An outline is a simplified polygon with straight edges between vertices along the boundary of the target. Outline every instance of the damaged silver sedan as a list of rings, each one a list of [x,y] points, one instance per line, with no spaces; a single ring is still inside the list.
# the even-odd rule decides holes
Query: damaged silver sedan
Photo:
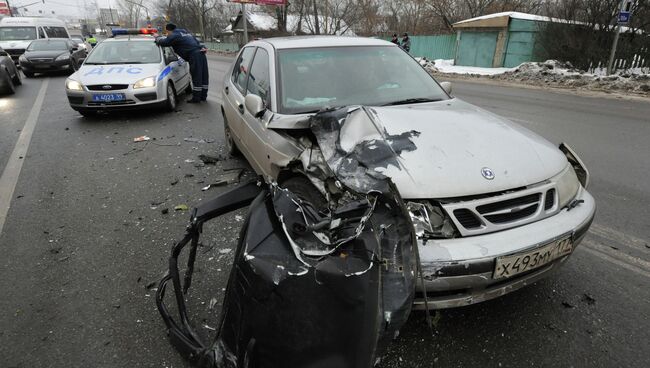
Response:
[[[326,203],[334,198],[338,180],[345,180],[362,193],[372,185],[370,178],[390,178],[406,204],[416,232],[425,276],[424,288],[420,287],[416,295],[415,306],[422,306],[426,289],[430,307],[441,308],[463,306],[497,297],[539,280],[564,263],[587,231],[595,214],[595,200],[586,190],[589,179],[588,171],[575,153],[564,143],[558,148],[539,136],[512,122],[452,97],[450,83],[439,84],[410,56],[388,42],[370,39],[337,37],[295,37],[261,40],[250,43],[243,48],[225,79],[222,110],[225,133],[231,153],[241,151],[258,174],[310,199],[317,198]],[[324,173],[329,163],[334,173],[334,180]]]

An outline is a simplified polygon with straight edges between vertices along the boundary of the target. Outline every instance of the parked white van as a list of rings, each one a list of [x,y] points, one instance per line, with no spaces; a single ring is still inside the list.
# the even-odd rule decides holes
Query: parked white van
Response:
[[[33,40],[45,38],[69,38],[69,34],[64,22],[58,19],[52,18],[26,17],[5,17],[0,20],[0,47],[6,51],[17,64],[19,56],[23,54],[25,50]]]

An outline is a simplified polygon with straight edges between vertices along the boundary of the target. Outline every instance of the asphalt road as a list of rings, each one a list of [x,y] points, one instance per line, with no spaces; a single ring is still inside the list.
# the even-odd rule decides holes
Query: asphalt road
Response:
[[[181,235],[189,217],[188,211],[174,211],[175,205],[186,204],[190,207],[228,188],[200,189],[218,179],[225,169],[245,168],[244,179],[255,176],[243,160],[224,156],[218,89],[230,59],[211,55],[211,91],[208,104],[197,105],[181,103],[176,113],[149,111],[85,119],[69,108],[64,91],[65,76],[26,79],[15,96],[0,98],[0,193],[8,193],[11,204],[0,235],[0,367],[182,367],[186,365],[169,343],[154,303],[154,284],[164,273],[170,246]],[[550,278],[499,299],[472,306],[436,312],[434,334],[425,326],[423,313],[414,312],[380,367],[548,367],[575,367],[650,366],[650,221],[650,147],[650,102],[576,96],[572,94],[462,82],[454,82],[455,96],[514,120],[554,142],[566,141],[577,150],[592,172],[591,190],[600,206],[592,230],[564,268]],[[226,216],[205,229],[193,290],[189,296],[193,322],[206,337],[212,333],[244,211]],[[200,166],[199,153],[224,157],[215,165]],[[145,134],[153,140],[134,144],[132,138]],[[187,142],[184,138],[202,138],[212,143]],[[15,191],[6,188],[16,178]]]

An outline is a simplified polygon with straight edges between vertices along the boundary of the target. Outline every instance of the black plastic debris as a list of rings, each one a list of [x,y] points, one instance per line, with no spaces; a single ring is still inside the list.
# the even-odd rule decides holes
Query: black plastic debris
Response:
[[[202,192],[210,189],[213,187],[217,187],[237,183],[239,183],[240,179],[243,169],[232,169],[223,172],[223,173],[218,175],[217,180],[212,183],[207,185],[202,188]]]
[[[202,154],[197,157],[206,165],[216,165],[218,161],[223,161],[225,158],[221,156],[215,156]]]
[[[259,182],[252,182],[226,192],[193,210],[191,222],[183,239],[173,247],[169,263],[169,273],[161,280],[156,297],[158,308],[168,329],[171,342],[185,358],[200,367],[369,367],[375,365],[409,315],[414,297],[416,268],[415,235],[401,199],[390,183],[386,185],[387,193],[350,193],[350,200],[326,213],[318,210],[289,191],[274,185],[268,186]],[[208,344],[199,338],[189,320],[185,303],[185,294],[191,285],[193,269],[202,228],[205,222],[234,210],[251,205],[240,235],[214,341]],[[173,317],[163,300],[170,280],[179,316]],[[189,246],[187,271],[182,282],[178,264],[179,255]]]

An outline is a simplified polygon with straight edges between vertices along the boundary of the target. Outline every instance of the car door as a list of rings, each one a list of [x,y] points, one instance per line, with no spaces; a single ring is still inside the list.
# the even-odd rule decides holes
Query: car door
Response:
[[[255,166],[255,162],[249,155],[248,148],[243,140],[243,127],[244,101],[250,65],[256,48],[250,46],[244,48],[240,53],[235,63],[231,74],[224,86],[223,95],[223,107],[230,130],[234,140],[243,153],[248,159],[251,164]],[[259,172],[259,168],[254,167],[255,170]]]
[[[250,68],[246,91],[246,95],[256,95],[261,98],[266,109],[263,116],[255,116],[246,109],[242,116],[244,121],[243,138],[262,174],[268,179],[276,178],[278,169],[285,166],[301,153],[302,149],[296,146],[293,140],[282,134],[267,128],[268,122],[272,115],[272,85],[271,81],[273,72],[270,55],[272,51],[258,46]]]
[[[180,92],[186,86],[186,82],[184,79],[185,75],[182,73],[182,69],[179,65],[179,59],[177,55],[173,51],[170,47],[163,47],[163,54],[166,65],[171,68],[170,77],[177,91]]]

